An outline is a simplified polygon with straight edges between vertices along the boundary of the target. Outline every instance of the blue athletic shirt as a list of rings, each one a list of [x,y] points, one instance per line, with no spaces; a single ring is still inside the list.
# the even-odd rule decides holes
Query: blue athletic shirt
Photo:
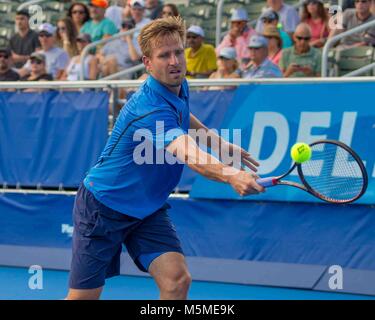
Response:
[[[142,219],[160,209],[180,180],[183,168],[183,164],[179,162],[165,150],[166,146],[177,137],[188,133],[190,123],[189,100],[189,91],[186,79],[182,84],[179,96],[174,94],[150,75],[145,82],[123,107],[117,119],[111,135],[97,163],[88,173],[84,181],[85,187],[92,192],[95,198],[106,206],[127,215]],[[175,164],[170,164],[171,160],[175,160]]]

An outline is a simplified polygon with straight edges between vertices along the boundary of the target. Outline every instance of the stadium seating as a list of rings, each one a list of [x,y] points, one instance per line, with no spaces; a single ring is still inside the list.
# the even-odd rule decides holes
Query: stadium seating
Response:
[[[357,47],[345,50],[340,53],[340,59],[336,62],[338,70],[338,76],[341,76],[367,65],[374,61],[374,47],[367,47]],[[374,74],[370,71],[362,75],[370,76]]]

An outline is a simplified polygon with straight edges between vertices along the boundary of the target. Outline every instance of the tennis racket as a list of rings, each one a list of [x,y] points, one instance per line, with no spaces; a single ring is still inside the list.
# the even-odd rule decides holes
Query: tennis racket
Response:
[[[332,203],[349,203],[358,199],[365,193],[368,183],[368,176],[364,164],[358,155],[348,146],[340,141],[328,140],[320,140],[310,144],[312,154],[310,160],[302,163],[294,163],[292,167],[284,174],[280,176],[256,179],[257,183],[265,187],[269,187],[279,185],[285,185],[295,187],[305,191],[322,200]],[[296,167],[298,175],[302,183],[284,180]]]

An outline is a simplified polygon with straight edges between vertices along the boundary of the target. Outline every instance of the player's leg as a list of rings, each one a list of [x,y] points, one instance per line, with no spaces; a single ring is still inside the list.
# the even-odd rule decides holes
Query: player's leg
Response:
[[[166,252],[153,260],[148,269],[149,272],[155,280],[160,290],[160,299],[171,299],[178,300],[187,299],[188,290],[189,290],[191,282],[191,277],[186,264],[184,256],[180,253],[174,252]]]
[[[66,299],[80,299],[84,300],[99,299],[105,282],[105,279],[119,274],[120,268],[120,257],[123,239],[123,225],[130,225],[126,220],[125,222],[115,219],[107,219],[105,215],[116,215],[110,209],[99,203],[87,189],[81,186],[77,193],[73,213],[74,229],[72,243],[72,257],[71,268],[69,276],[69,291]]]
[[[67,294],[66,300],[97,300],[99,299],[103,289],[103,287],[98,287],[100,288],[92,289],[69,289],[68,296]]]
[[[127,237],[124,242],[130,255],[140,270],[150,273],[155,280],[160,290],[160,299],[186,299],[188,290],[191,282],[191,278],[187,268],[179,240],[174,227],[166,211],[169,205],[166,206],[144,219]]]

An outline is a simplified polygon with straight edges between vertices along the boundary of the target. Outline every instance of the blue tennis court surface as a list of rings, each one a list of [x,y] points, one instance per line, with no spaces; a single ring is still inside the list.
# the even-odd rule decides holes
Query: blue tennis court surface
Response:
[[[360,295],[343,294],[291,289],[231,284],[197,281],[193,281],[189,296],[189,299],[236,299],[240,300],[244,299],[265,300],[304,300],[308,299],[319,300],[357,300],[361,299],[374,300],[375,297]],[[28,284],[30,276],[27,268],[0,267],[0,277],[2,285],[0,289],[0,299],[5,300],[11,300],[15,299],[26,300],[32,300],[37,299],[48,300],[63,299],[67,292],[68,272],[64,271],[46,270],[43,271],[43,290],[33,290],[29,289]],[[102,299],[113,300],[111,299],[128,300],[136,299],[143,300],[151,300],[158,299],[158,290],[155,284],[151,278],[130,276],[120,276],[108,280],[104,291],[102,295]]]

